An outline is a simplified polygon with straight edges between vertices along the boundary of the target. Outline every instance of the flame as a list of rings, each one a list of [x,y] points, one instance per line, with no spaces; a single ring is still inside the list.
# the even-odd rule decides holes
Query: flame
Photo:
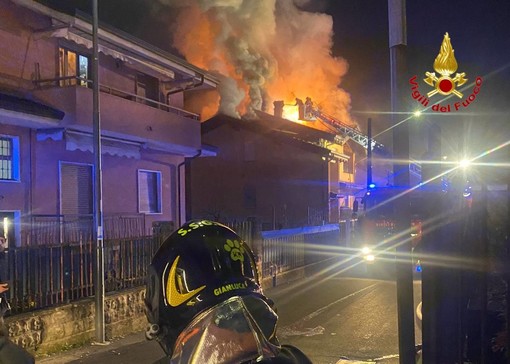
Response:
[[[440,51],[434,62],[434,70],[444,76],[448,76],[453,73],[457,70],[458,66],[457,62],[454,56],[454,51],[452,47],[448,33],[445,33],[443,41],[440,48]]]
[[[296,97],[303,98],[309,96],[327,112],[347,122],[353,122],[350,115],[350,95],[339,86],[349,66],[343,58],[331,56],[333,20],[329,15],[302,11],[295,6],[293,0],[266,0],[262,1],[240,0],[159,0],[176,18],[174,22],[173,44],[189,62],[209,71],[221,79],[219,90],[221,102],[215,106],[217,110],[231,116],[249,116],[255,109],[272,113],[273,101],[282,100],[292,105]]]
[[[301,123],[299,119],[299,110],[297,105],[294,105],[284,104],[283,112],[282,114],[282,118],[296,122]]]

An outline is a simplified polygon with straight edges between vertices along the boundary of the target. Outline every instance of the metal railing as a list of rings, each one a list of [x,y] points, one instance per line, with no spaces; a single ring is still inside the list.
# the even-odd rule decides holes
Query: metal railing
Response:
[[[278,237],[263,239],[262,248],[263,255],[262,258],[262,277],[269,277],[292,269],[304,265],[305,259],[305,249],[304,234],[293,234],[291,235],[283,235]]]
[[[73,244],[94,239],[93,234],[93,216],[89,214],[87,215],[76,215],[72,214],[58,215],[52,215],[34,214],[24,218],[22,232],[22,240],[20,245],[25,246],[66,244]],[[103,219],[104,233],[105,239],[117,239],[151,235],[151,233],[146,225],[144,214],[116,214],[112,215],[105,215]]]
[[[62,304],[89,297],[94,296],[94,277],[95,241],[89,240],[71,244],[32,246],[11,249],[2,255],[0,263],[7,270],[6,275],[11,288],[8,292],[8,297],[11,303],[13,314],[20,313]],[[138,286],[145,284],[147,269],[153,256],[160,245],[160,240],[156,237],[147,236],[137,238],[106,240],[105,245],[105,292],[115,291]]]
[[[129,92],[118,89],[102,84],[100,84],[100,91],[104,93],[119,97],[139,103],[140,103],[182,116],[196,120],[200,120],[200,115],[170,105]],[[46,79],[38,79],[33,81],[34,84],[40,87],[44,84],[49,84],[53,87],[73,87],[77,86],[86,87],[93,81],[77,76],[65,76],[63,77],[58,77]],[[80,84],[84,82],[84,86]]]
[[[0,276],[6,277],[11,287],[7,294],[12,306],[12,314],[22,313],[69,303],[94,296],[95,242],[83,233],[76,233],[77,220],[72,220],[72,224],[66,227],[63,235],[62,226],[53,222],[45,221],[37,226],[39,234],[44,234],[48,240],[77,237],[77,240],[69,240],[64,243],[34,244],[13,248],[0,254]],[[274,236],[264,237],[254,221],[224,222],[236,231],[259,255],[262,261],[262,277],[266,277],[302,266],[309,262],[306,256],[310,246],[327,241],[338,241],[336,231],[309,233],[303,232],[299,233],[272,231]],[[144,285],[148,267],[154,255],[162,242],[162,235],[124,238],[105,239],[105,292],[118,291]]]

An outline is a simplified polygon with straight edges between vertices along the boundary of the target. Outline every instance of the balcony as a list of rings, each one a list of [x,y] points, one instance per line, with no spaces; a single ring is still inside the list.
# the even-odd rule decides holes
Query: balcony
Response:
[[[103,136],[143,143],[146,148],[175,153],[187,156],[195,154],[200,147],[200,126],[199,115],[162,103],[109,87],[101,84],[100,93],[100,107],[101,131]],[[37,81],[41,88],[34,90],[33,94],[40,101],[50,106],[65,112],[65,117],[54,127],[76,130],[89,133],[93,132],[93,89],[78,85],[59,87],[58,83],[63,80],[62,79],[43,80]]]

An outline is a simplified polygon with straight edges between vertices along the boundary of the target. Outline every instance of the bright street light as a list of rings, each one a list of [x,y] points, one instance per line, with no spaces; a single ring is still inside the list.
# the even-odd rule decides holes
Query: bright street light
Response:
[[[459,167],[463,168],[464,169],[468,168],[470,166],[471,162],[469,159],[464,159],[460,161],[459,162]]]

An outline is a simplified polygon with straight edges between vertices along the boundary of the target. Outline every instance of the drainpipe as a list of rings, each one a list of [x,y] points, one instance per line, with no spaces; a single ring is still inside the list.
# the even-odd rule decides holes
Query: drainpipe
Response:
[[[177,206],[178,206],[177,211],[177,227],[181,226],[183,222],[181,220],[181,167],[192,160],[198,157],[202,154],[202,150],[200,149],[197,154],[191,157],[187,158],[185,158],[183,162],[180,163],[177,167],[178,176],[177,177],[178,181]]]
[[[169,96],[176,93],[181,92],[183,92],[187,90],[201,86],[204,82],[204,77],[206,77],[202,74],[200,74],[200,81],[197,83],[195,83],[195,79],[193,79],[193,83],[191,85],[187,86],[188,85],[182,86],[181,86],[173,90],[167,92],[165,98],[166,96],[166,101],[168,105],[169,103]]]

